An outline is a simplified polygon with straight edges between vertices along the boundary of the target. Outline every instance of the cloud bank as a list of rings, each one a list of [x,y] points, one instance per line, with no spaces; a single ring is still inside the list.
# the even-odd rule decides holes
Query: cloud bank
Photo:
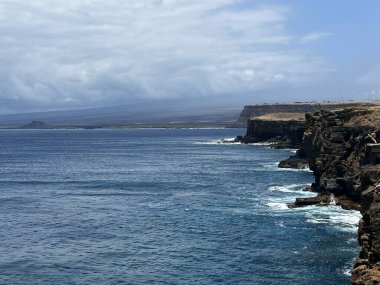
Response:
[[[323,59],[311,53],[300,44],[300,38],[292,34],[285,28],[291,11],[285,6],[257,6],[249,8],[244,6],[244,1],[232,0],[108,0],[35,0],[31,1],[17,0],[1,0],[0,5],[0,100],[3,112],[33,109],[55,109],[76,107],[108,105],[127,102],[141,98],[177,98],[201,96],[214,96],[261,90],[284,85],[301,85],[314,80],[328,67]],[[304,35],[301,42],[316,40],[326,35],[325,33]]]

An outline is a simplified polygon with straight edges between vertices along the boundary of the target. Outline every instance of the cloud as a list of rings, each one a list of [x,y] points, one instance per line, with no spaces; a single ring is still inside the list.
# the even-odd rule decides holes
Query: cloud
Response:
[[[283,6],[260,6],[252,8],[241,8],[244,1],[232,0],[131,0],[127,1],[115,0],[104,1],[100,0],[36,0],[32,1],[16,0],[2,0],[0,4],[0,80],[1,84],[0,101],[14,108],[64,108],[113,104],[139,98],[164,98],[200,96],[213,96],[265,89],[283,84],[303,84],[315,78],[319,73],[327,68],[324,60],[306,50],[301,50],[294,44],[297,40],[285,29],[290,9]],[[300,41],[304,43],[329,35],[326,32],[305,35]]]
[[[321,39],[332,35],[331,33],[321,32],[315,32],[317,33],[312,33],[305,35],[301,37],[300,42],[302,44],[304,44],[320,40]]]

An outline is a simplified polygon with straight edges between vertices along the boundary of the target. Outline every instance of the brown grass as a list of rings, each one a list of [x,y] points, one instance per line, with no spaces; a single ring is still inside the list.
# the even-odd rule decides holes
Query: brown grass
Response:
[[[266,121],[305,121],[305,113],[269,113],[258,117],[250,118],[252,119],[256,119]]]

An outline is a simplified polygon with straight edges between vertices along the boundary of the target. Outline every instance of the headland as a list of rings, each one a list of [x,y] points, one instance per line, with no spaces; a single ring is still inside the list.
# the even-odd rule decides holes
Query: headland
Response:
[[[352,284],[358,285],[371,284],[380,284],[380,145],[376,143],[380,138],[380,106],[363,105],[340,108],[332,110],[322,110],[306,113],[303,120],[298,112],[293,114],[281,115],[277,113],[251,118],[247,122],[247,132],[245,137],[239,138],[240,141],[245,143],[266,141],[272,143],[274,147],[281,147],[298,148],[296,155],[280,163],[280,167],[302,168],[308,165],[313,172],[315,179],[309,190],[317,193],[315,198],[299,198],[288,207],[297,207],[318,204],[327,204],[331,199],[345,209],[356,209],[361,211],[362,216],[358,231],[358,241],[362,248],[352,272]]]

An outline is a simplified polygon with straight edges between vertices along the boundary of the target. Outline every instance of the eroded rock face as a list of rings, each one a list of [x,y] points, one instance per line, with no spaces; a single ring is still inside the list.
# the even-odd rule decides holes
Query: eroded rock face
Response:
[[[380,165],[367,165],[362,168],[361,175],[362,189],[364,189],[362,196],[362,203],[361,212],[363,216],[359,224],[358,237],[359,242],[362,247],[360,254],[356,261],[353,271],[352,280],[354,284],[380,284]]]
[[[296,155],[280,163],[280,167],[303,168],[306,160],[315,177],[315,181],[312,185],[310,190],[318,193],[317,197],[297,199],[290,207],[298,207],[307,205],[331,203],[331,197],[334,197],[334,202],[346,209],[360,209],[363,216],[360,222],[358,233],[358,239],[362,248],[353,270],[352,279],[352,284],[358,285],[371,284],[380,284],[380,164],[370,165],[375,161],[369,157],[370,148],[367,144],[373,142],[369,135],[373,135],[380,143],[380,107],[372,107],[364,108],[349,108],[331,111],[320,111],[306,114],[306,122],[290,120],[271,120],[253,119],[249,121],[246,136],[239,140],[243,142],[253,142],[272,141],[292,147],[301,146]]]
[[[266,120],[255,118],[250,120],[249,119],[246,136],[242,138],[242,143],[248,143],[267,142],[272,144],[274,148],[300,148],[302,145],[302,139],[305,128],[305,121],[291,120],[278,120],[274,119]]]
[[[302,158],[296,155],[294,155],[287,159],[280,162],[278,165],[279,168],[283,168],[300,169],[307,169],[309,166],[308,161],[306,158]]]
[[[315,182],[312,186],[312,190],[319,193],[317,197],[306,200],[296,200],[295,206],[312,203],[324,203],[329,194],[333,194],[337,204],[345,208],[360,208],[363,217],[360,222],[358,233],[358,239],[362,248],[353,270],[352,279],[352,284],[358,285],[371,284],[380,284],[380,164],[371,166],[366,145],[372,142],[368,134],[373,132],[379,139],[380,129],[380,108],[370,108],[364,109],[354,108],[335,111],[321,111],[306,115],[306,127],[303,139],[303,145],[299,153],[308,158],[310,167],[315,176]]]
[[[372,126],[353,126],[347,125],[350,119],[354,116],[360,116],[364,114],[354,109],[345,109],[340,111],[324,111],[306,115],[306,123],[307,127],[304,134],[302,151],[309,159],[309,163],[310,169],[314,172],[316,187],[319,187],[318,192],[328,192],[338,196],[344,195],[353,200],[359,203],[361,198],[360,175],[362,161],[365,157],[365,146],[368,141],[367,131],[371,131]]]

